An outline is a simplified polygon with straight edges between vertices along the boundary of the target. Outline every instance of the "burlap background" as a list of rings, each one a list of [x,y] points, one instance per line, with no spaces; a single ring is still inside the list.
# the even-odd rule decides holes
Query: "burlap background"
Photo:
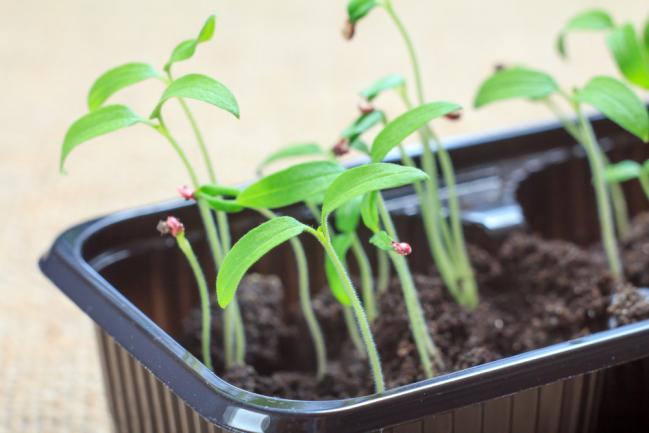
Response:
[[[250,178],[255,163],[268,151],[291,142],[311,140],[330,145],[355,112],[358,90],[386,72],[408,72],[404,50],[384,13],[376,12],[359,27],[356,39],[351,44],[340,39],[344,0],[315,0],[193,2],[115,0],[103,2],[79,1],[0,0],[0,315],[0,432],[107,432],[110,428],[103,396],[91,324],[81,312],[42,277],[36,267],[37,259],[61,230],[81,220],[112,211],[158,201],[173,196],[175,187],[185,181],[183,170],[167,144],[145,127],[136,127],[87,144],[70,158],[67,177],[57,174],[58,153],[67,125],[84,112],[86,91],[96,76],[107,68],[126,61],[141,60],[161,65],[176,42],[194,35],[207,15],[216,12],[220,16],[214,41],[199,48],[196,58],[179,66],[176,72],[197,71],[213,74],[229,86],[239,98],[242,114],[240,122],[212,108],[195,105],[223,179],[231,184]],[[577,35],[570,41],[571,63],[561,63],[553,51],[555,34],[569,15],[583,8],[595,5],[614,8],[617,19],[640,21],[649,11],[644,1],[478,0],[434,1],[394,0],[414,35],[421,57],[429,99],[448,99],[469,106],[479,81],[490,72],[495,62],[520,63],[552,70],[565,85],[581,84],[589,74],[614,71],[603,47],[601,36]],[[547,117],[542,109],[522,102],[505,104],[478,112],[469,108],[460,123],[438,122],[443,135],[482,131]],[[149,111],[161,90],[159,84],[152,82],[118,96],[144,114]],[[186,124],[174,108],[168,110],[169,124],[185,142],[190,138]],[[387,96],[384,104],[394,111],[399,103]]]

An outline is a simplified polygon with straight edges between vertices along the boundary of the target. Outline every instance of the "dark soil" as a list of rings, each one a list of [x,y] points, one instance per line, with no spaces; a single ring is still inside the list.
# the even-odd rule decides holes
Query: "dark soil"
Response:
[[[473,312],[456,305],[434,272],[414,276],[431,334],[443,357],[444,368],[440,373],[456,371],[522,352],[560,342],[649,317],[649,304],[631,284],[616,283],[602,265],[601,255],[563,241],[548,241],[523,233],[513,233],[503,242],[496,255],[471,245],[470,254],[480,286],[480,304]],[[295,399],[329,399],[371,394],[373,387],[364,356],[355,349],[348,337],[340,306],[325,289],[315,297],[314,306],[325,335],[329,360],[329,375],[319,382],[315,377],[313,349],[299,310],[286,308],[283,303],[283,289],[277,277],[251,275],[243,281],[238,293],[247,335],[247,365],[224,372],[221,346],[221,311],[214,307],[213,334],[214,342],[212,354],[219,374],[227,381],[242,388],[262,394]],[[424,378],[409,326],[399,280],[393,279],[389,288],[379,299],[381,314],[372,325],[388,388],[415,382]],[[649,286],[649,215],[637,220],[634,229],[634,242],[626,241],[623,246],[629,279],[634,285]],[[184,345],[196,354],[200,353],[200,313],[196,311],[186,320]]]

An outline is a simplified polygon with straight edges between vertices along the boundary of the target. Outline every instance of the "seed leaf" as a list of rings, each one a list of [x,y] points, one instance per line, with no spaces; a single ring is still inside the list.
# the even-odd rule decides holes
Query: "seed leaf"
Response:
[[[204,184],[199,187],[196,192],[197,193],[207,196],[222,196],[237,197],[241,191],[238,188],[225,186],[216,184]]]
[[[441,101],[425,104],[410,110],[396,118],[386,125],[373,141],[371,152],[372,162],[378,162],[383,160],[392,149],[402,143],[404,139],[434,119],[459,110],[462,107],[454,103]]]
[[[269,220],[248,232],[235,244],[225,257],[217,275],[216,286],[217,298],[219,306],[224,308],[232,301],[241,280],[250,267],[271,250],[282,243],[302,233],[305,228],[303,224],[291,217],[284,216]]]
[[[637,136],[645,142],[649,140],[649,116],[644,105],[637,95],[624,83],[614,78],[605,76],[600,76],[592,79],[587,83],[585,87],[576,93],[575,97],[577,101],[589,104],[596,108],[612,121],[633,134]]]
[[[272,163],[278,161],[297,157],[312,156],[322,156],[327,155],[327,152],[319,145],[315,143],[300,143],[296,144],[290,145],[270,154],[258,165],[257,170],[259,172]]]
[[[369,156],[371,152],[367,144],[359,137],[355,137],[349,144],[349,147],[363,153]]]
[[[344,172],[337,177],[326,191],[322,211],[325,218],[331,213],[353,198],[370,192],[402,186],[426,179],[427,175],[419,169],[388,163],[371,163],[365,165],[352,168]]]
[[[639,177],[642,169],[641,165],[634,161],[626,160],[615,164],[611,164],[606,167],[604,173],[606,181],[610,183],[619,183],[628,181]]]
[[[364,224],[369,229],[374,233],[378,232],[380,230],[379,223],[379,218],[377,204],[378,193],[375,191],[364,195],[361,206],[361,217]]]
[[[613,28],[614,24],[612,18],[606,11],[597,9],[585,11],[571,18],[561,32],[557,40],[557,49],[561,56],[566,58],[567,56],[565,45],[565,39],[569,33],[577,31],[587,31],[608,30]]]
[[[474,106],[478,108],[497,101],[519,98],[532,99],[540,99],[550,95],[558,90],[558,86],[554,79],[547,74],[540,71],[519,67],[512,67],[495,73],[482,83],[474,102]]]
[[[237,202],[245,207],[274,209],[305,201],[314,195],[326,190],[337,176],[345,170],[340,165],[331,161],[314,161],[295,165],[267,176],[261,179],[244,189],[237,198]]]
[[[188,74],[173,81],[166,89],[157,105],[149,118],[154,118],[159,117],[162,106],[166,101],[172,98],[186,98],[193,99],[208,103],[229,112],[239,119],[239,106],[234,96],[227,87],[211,77],[199,74]]]
[[[201,43],[209,41],[212,37],[214,32],[216,19],[214,15],[211,15],[206,21],[201,29],[197,38],[195,39],[188,39],[178,44],[174,49],[168,61],[164,67],[164,71],[169,71],[174,63],[189,59],[194,55],[197,45]]]
[[[336,300],[343,305],[347,306],[351,305],[351,301],[347,295],[343,282],[340,278],[335,268],[333,263],[328,256],[325,256],[325,273],[331,292]],[[344,233],[334,236],[332,239],[332,245],[341,262],[347,267],[346,256],[352,242],[353,237],[353,233]]]
[[[212,209],[230,213],[234,213],[242,211],[244,208],[233,200],[223,198],[223,196],[232,197],[237,197],[240,191],[236,188],[213,184],[207,184],[199,187],[194,194],[196,199],[205,201]]]
[[[370,238],[369,242],[374,245],[378,248],[385,251],[394,251],[392,244],[393,240],[385,231],[378,231]]]
[[[402,75],[396,74],[392,74],[380,79],[367,88],[361,92],[361,95],[369,101],[371,101],[383,92],[389,90],[400,87],[405,85],[405,79]]]
[[[362,115],[358,118],[340,134],[343,137],[352,140],[364,133],[371,128],[377,124],[383,122],[384,115],[382,111],[376,110],[366,114]]]
[[[607,44],[615,60],[618,67],[624,76],[631,82],[646,89],[649,89],[649,55],[637,35],[634,27],[629,23],[617,28],[607,36]]]
[[[350,0],[347,7],[348,17],[350,22],[355,23],[364,17],[374,8],[378,5],[377,0]]]
[[[147,121],[131,111],[128,107],[121,105],[110,105],[98,109],[87,114],[75,121],[67,130],[62,148],[60,160],[60,171],[63,172],[64,163],[71,151],[80,144],[99,136],[139,123],[143,123]]]
[[[105,101],[118,91],[127,87],[151,78],[160,78],[161,74],[152,66],[144,63],[129,63],[114,68],[101,75],[94,83],[89,91],[87,103],[90,111],[95,110],[103,105]]]
[[[335,226],[338,231],[344,233],[354,232],[356,229],[360,220],[360,216],[362,197],[358,196],[341,206],[335,213]]]

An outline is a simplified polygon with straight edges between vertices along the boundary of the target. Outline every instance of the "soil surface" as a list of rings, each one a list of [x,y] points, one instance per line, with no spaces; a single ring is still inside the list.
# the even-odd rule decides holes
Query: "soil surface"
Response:
[[[433,270],[426,275],[416,274],[414,278],[432,337],[443,359],[439,373],[456,371],[522,352],[579,337],[615,326],[626,324],[649,317],[649,302],[636,290],[636,286],[649,287],[649,214],[635,220],[632,239],[622,243],[629,283],[616,283],[602,265],[601,254],[563,241],[549,241],[521,232],[513,233],[504,240],[494,255],[472,245],[469,250],[480,289],[480,304],[473,312],[463,309],[450,296]],[[218,374],[234,385],[257,393],[294,399],[320,400],[372,394],[373,387],[366,360],[350,341],[340,306],[325,289],[314,298],[314,306],[325,336],[329,360],[328,375],[320,381],[315,378],[313,349],[299,310],[283,306],[283,286],[277,277],[250,275],[243,280],[238,292],[247,338],[247,365],[224,372],[221,346],[222,313],[217,307],[213,309],[213,358]],[[416,348],[411,335],[399,281],[394,277],[388,289],[379,296],[380,315],[372,325],[388,389],[424,379]],[[200,354],[200,312],[196,309],[185,323],[183,345],[196,354]]]

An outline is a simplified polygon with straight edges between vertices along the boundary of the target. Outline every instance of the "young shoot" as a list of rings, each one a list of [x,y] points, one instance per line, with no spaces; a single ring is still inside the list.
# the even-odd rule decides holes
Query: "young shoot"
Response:
[[[385,388],[381,365],[365,310],[340,258],[334,249],[329,222],[330,215],[353,198],[375,191],[402,186],[424,179],[427,175],[419,170],[391,164],[377,163],[354,168],[339,174],[327,188],[322,205],[321,219],[317,228],[306,225],[291,217],[285,216],[273,218],[248,232],[237,242],[226,256],[216,282],[218,303],[222,307],[226,307],[234,297],[241,280],[250,267],[271,250],[280,244],[304,233],[308,233],[317,239],[334,265],[339,277],[344,283],[345,295],[349,298],[364,346],[377,393],[382,392]],[[266,191],[260,190],[250,196],[258,198],[261,203],[278,203],[281,196],[291,195],[293,190],[299,191],[303,186],[295,185],[277,196],[272,189]],[[237,201],[245,201],[243,193],[238,196]]]
[[[161,71],[147,63],[127,63],[112,69],[101,75],[93,84],[88,95],[88,112],[70,126],[65,136],[61,152],[60,165],[61,172],[70,153],[83,143],[100,136],[138,124],[148,126],[165,138],[185,168],[193,189],[197,189],[202,184],[194,167],[184,149],[171,133],[165,121],[162,110],[170,99],[178,100],[191,125],[211,182],[216,183],[216,175],[205,142],[185,100],[192,100],[208,103],[239,118],[239,107],[235,97],[228,88],[218,81],[206,75],[194,73],[175,78],[170,74],[174,63],[192,58],[199,44],[209,41],[213,36],[215,25],[215,16],[209,16],[196,38],[184,41],[177,45]],[[165,88],[148,117],[136,113],[127,106],[119,104],[107,105],[108,100],[121,90],[153,78],[162,82]],[[204,200],[198,199],[197,204],[217,271],[230,247],[230,235],[227,219],[224,212],[217,213],[217,223],[210,212],[210,208]],[[225,314],[224,339],[224,351],[227,368],[243,364],[245,353],[245,336],[236,300]]]
[[[626,160],[613,164],[611,164],[606,167],[605,174],[606,181],[612,184],[617,184],[633,180],[638,180],[643,191],[648,200],[649,198],[649,159],[642,164],[635,161]]]
[[[612,210],[611,199],[604,175],[607,165],[607,161],[603,150],[599,144],[589,121],[583,112],[585,104],[598,110],[609,119],[645,142],[649,140],[649,117],[643,103],[629,87],[615,78],[604,76],[593,77],[585,86],[569,92],[562,90],[552,76],[540,71],[521,67],[510,67],[497,72],[482,83],[474,102],[477,108],[499,101],[518,98],[526,99],[545,104],[559,119],[566,130],[584,149],[590,165],[593,185],[595,190],[601,235],[610,270],[615,277],[622,277],[622,270],[614,226],[614,215]],[[566,116],[554,99],[559,98],[573,111],[574,119]]]
[[[456,189],[456,181],[453,165],[449,155],[430,123],[419,124],[419,134],[422,146],[421,166],[428,175],[428,179],[415,187],[421,206],[421,214],[430,250],[442,279],[458,303],[468,308],[476,308],[478,301],[477,285],[466,248],[460,215],[460,209]],[[381,9],[386,12],[402,39],[409,58],[414,79],[414,90],[418,107],[426,105],[426,100],[418,57],[410,34],[398,15],[391,0],[350,0],[347,8],[348,18],[344,34],[349,40],[354,35],[356,27],[361,20],[374,9]],[[369,102],[385,89],[398,88],[400,97],[408,110],[416,109],[405,86],[403,78],[399,76],[390,76],[374,85],[363,94]],[[448,193],[448,221],[445,215],[439,191],[438,164]],[[456,110],[442,114],[448,119],[457,120],[459,116]],[[410,159],[410,165],[415,165]]]
[[[190,244],[185,235],[185,229],[183,224],[176,217],[170,216],[166,220],[158,222],[157,229],[161,235],[170,235],[174,237],[179,248],[185,256],[190,266],[195,278],[198,287],[201,307],[202,327],[201,347],[203,362],[210,370],[213,370],[213,366],[210,353],[211,345],[211,320],[209,292],[205,276],[197,258]]]

